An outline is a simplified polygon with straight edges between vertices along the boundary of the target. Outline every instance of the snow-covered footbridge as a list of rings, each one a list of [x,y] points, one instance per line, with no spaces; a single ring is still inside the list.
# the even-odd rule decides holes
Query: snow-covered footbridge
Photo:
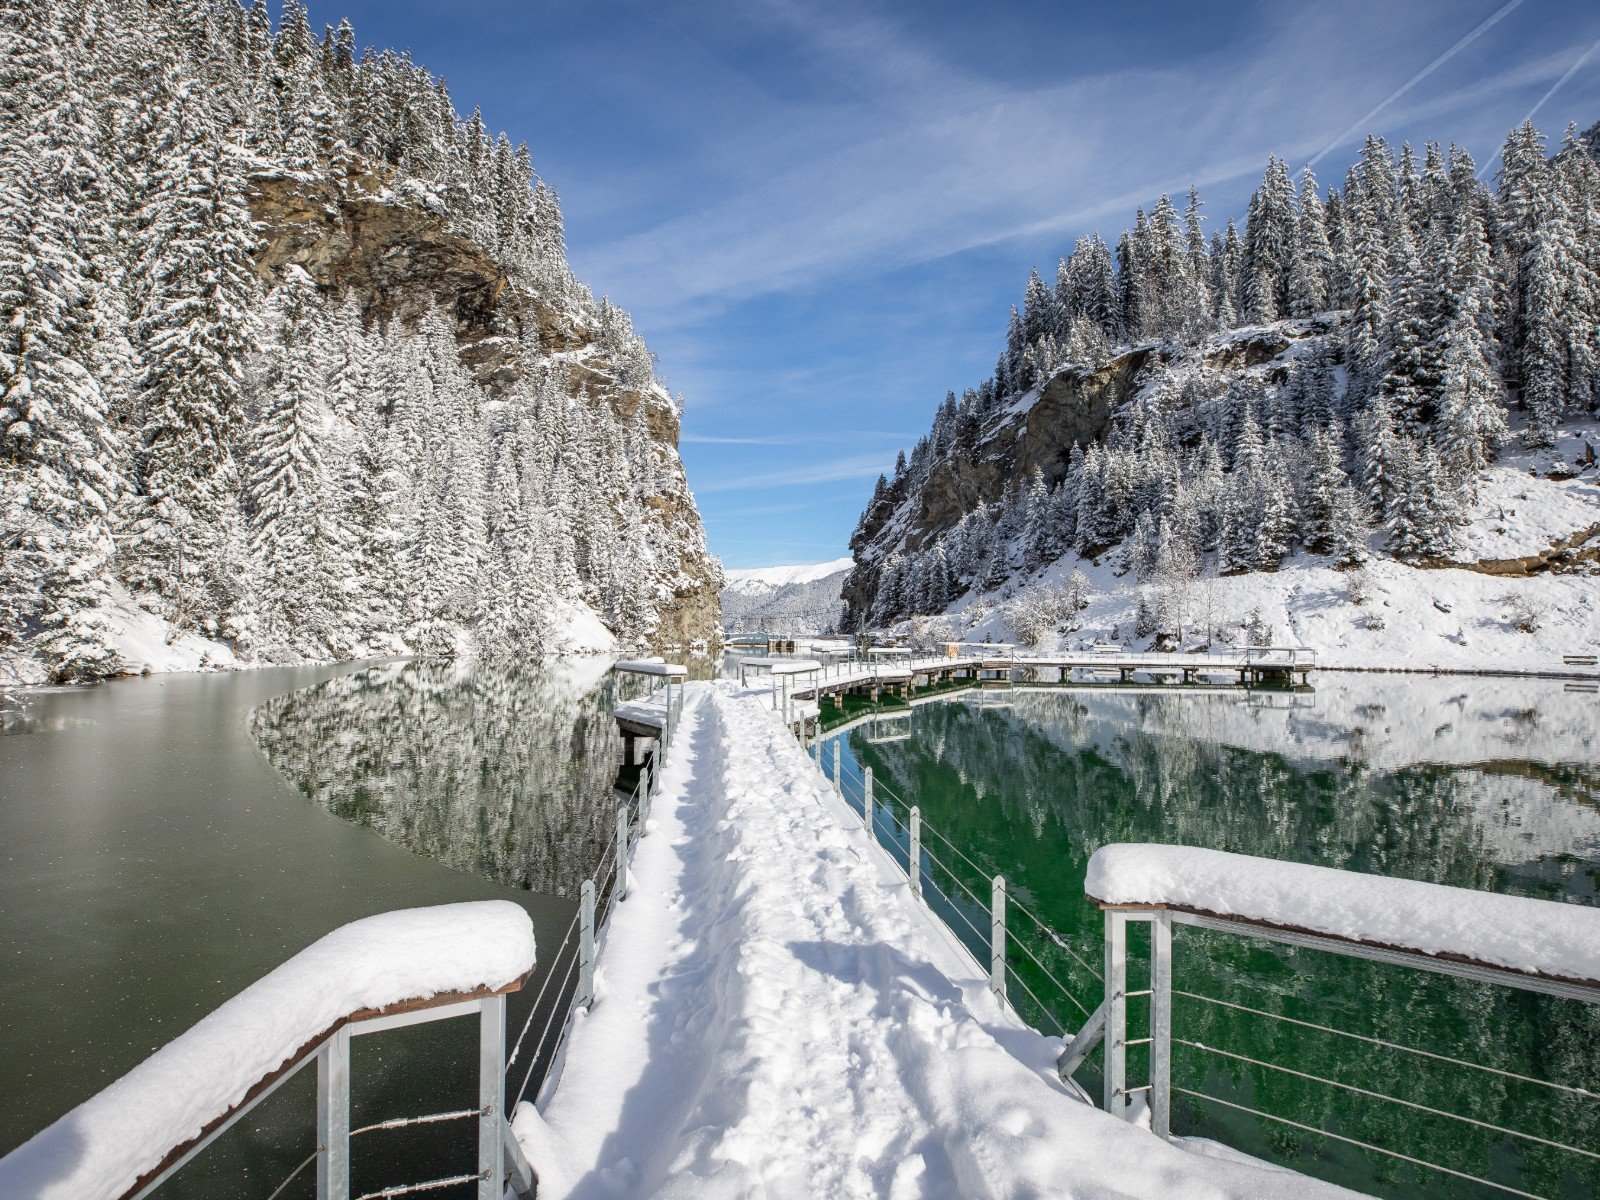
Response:
[[[1274,943],[1600,1005],[1600,910],[1179,847],[1119,845],[1097,851],[1083,886],[1105,913],[1105,942],[1097,954],[1057,933],[998,877],[979,894],[949,866],[970,859],[906,797],[845,768],[836,742],[807,753],[763,692],[726,682],[683,684],[679,672],[645,660],[622,669],[655,681],[638,716],[659,735],[563,941],[535,952],[526,914],[501,902],[388,914],[336,931],[218,1010],[117,1083],[0,1161],[0,1196],[124,1200],[146,1195],[303,1064],[317,1064],[314,1165],[318,1200],[350,1198],[350,1037],[443,1016],[475,1015],[481,1079],[477,1106],[373,1126],[456,1119],[476,1129],[476,1166],[381,1194],[470,1185],[485,1200],[536,1189],[539,1197],[724,1196],[1077,1196],[1334,1197],[1343,1189],[1169,1129],[1174,1096],[1202,1099],[1492,1193],[1541,1195],[1475,1168],[1462,1153],[1472,1138],[1600,1163],[1600,1146],[1485,1108],[1464,1114],[1175,1035],[1172,997],[1191,995],[1171,956],[1180,928]],[[1285,1113],[1274,1089],[1208,1094],[1205,1080],[1174,1080],[1171,1047],[1179,1043],[1380,1105],[1410,1106],[1460,1129],[1441,1146],[1368,1142]],[[1450,1053],[1404,1045],[1301,1016],[1245,1009],[1296,1038],[1309,1031],[1382,1047],[1402,1063],[1491,1075],[1574,1102],[1600,1099],[1593,1079],[1546,1078],[1478,1060],[1471,1045]],[[1073,1022],[1039,1030],[1034,988],[1055,979],[1041,946],[1055,946],[1081,975]],[[506,1030],[503,998],[530,977],[539,994],[526,1027]],[[947,922],[977,915],[988,925],[982,955]],[[1077,1077],[1098,1050],[1103,1084],[1092,1097]],[[1149,962],[1129,954],[1129,928],[1148,925]]]

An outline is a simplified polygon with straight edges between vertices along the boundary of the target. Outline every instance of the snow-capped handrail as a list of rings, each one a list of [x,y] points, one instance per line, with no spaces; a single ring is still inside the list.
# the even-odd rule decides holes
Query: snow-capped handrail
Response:
[[[36,1200],[116,1200],[146,1193],[315,1056],[321,1062],[335,1041],[345,1048],[339,1078],[348,1086],[348,1033],[360,1023],[406,1023],[406,1016],[455,1005],[498,1015],[499,1055],[504,1055],[504,996],[520,988],[536,962],[534,931],[526,910],[509,901],[491,900],[387,912],[347,924],[325,936],[240,992],[123,1076],[0,1160],[0,1195]],[[319,1137],[319,1154],[348,1154],[348,1091],[344,1096],[344,1146],[328,1146],[335,1138]],[[494,1106],[496,1154],[502,1112]]]
[[[1164,909],[1217,918],[1373,949],[1544,980],[1600,993],[1600,909],[1575,904],[1506,895],[1184,846],[1119,844],[1102,847],[1090,859],[1084,888],[1090,898],[1105,909]]]
[[[687,667],[681,664],[667,663],[659,658],[636,660],[619,660],[613,666],[614,671],[647,675],[661,677],[680,678],[686,677],[688,673]]]

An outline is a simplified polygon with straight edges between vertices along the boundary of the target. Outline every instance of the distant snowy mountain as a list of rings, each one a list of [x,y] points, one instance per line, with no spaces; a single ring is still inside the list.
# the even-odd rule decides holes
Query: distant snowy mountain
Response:
[[[724,624],[732,630],[760,624],[775,632],[818,633],[835,624],[839,614],[842,584],[855,563],[846,557],[822,563],[726,571],[722,597]]]

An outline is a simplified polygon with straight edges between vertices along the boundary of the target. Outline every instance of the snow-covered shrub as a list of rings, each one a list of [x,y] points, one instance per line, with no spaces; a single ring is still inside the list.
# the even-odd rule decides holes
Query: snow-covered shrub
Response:
[[[1531,634],[1536,632],[1540,626],[1540,617],[1537,609],[1526,596],[1516,593],[1508,593],[1502,598],[1506,608],[1506,619],[1513,628],[1521,632]]]
[[[1005,610],[1007,623],[1012,629],[1020,643],[1026,646],[1037,646],[1050,634],[1063,631],[1079,610],[1079,598],[1071,588],[1054,585],[1042,585],[1025,593],[1013,601]]]
[[[1259,605],[1256,605],[1243,623],[1243,628],[1247,645],[1257,647],[1272,645],[1272,628],[1264,618]]]

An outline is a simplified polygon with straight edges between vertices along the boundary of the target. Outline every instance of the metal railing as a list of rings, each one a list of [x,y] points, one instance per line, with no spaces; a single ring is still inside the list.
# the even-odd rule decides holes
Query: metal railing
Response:
[[[578,908],[551,958],[551,967],[506,1062],[505,1073],[509,1081],[521,1061],[527,1062],[508,1112],[531,1094],[536,1105],[546,1099],[559,1074],[562,1053],[574,1013],[595,1003],[594,974],[600,939],[617,904],[627,896],[630,860],[647,827],[653,798],[660,792],[662,765],[681,724],[684,688],[668,684],[660,739],[643,764],[632,790],[616,806],[614,823],[589,877],[580,884]],[[527,1039],[542,1012],[543,1020],[532,1044]]]
[[[1048,1035],[1066,1037],[1091,1011],[1077,993],[1099,987],[1100,971],[1061,934],[1008,889],[1004,876],[983,868],[938,829],[925,821],[920,808],[874,777],[872,767],[859,768],[842,754],[837,734],[825,750],[822,739],[812,744],[812,758],[825,780],[861,816],[866,829],[906,874],[912,895],[941,919],[980,971],[988,975],[991,992],[1027,1024]],[[1072,987],[1061,977],[1069,973],[1083,979],[1081,987]],[[1088,1098],[1069,1076],[1062,1081]]]
[[[1401,1055],[1417,1062],[1443,1065],[1536,1087],[1556,1095],[1600,1102],[1600,1090],[1496,1067],[1459,1055],[1445,1054],[1173,986],[1173,936],[1176,927],[1186,926],[1557,997],[1600,1006],[1600,987],[1540,977],[1516,970],[1324,936],[1300,930],[1169,907],[1101,905],[1105,912],[1106,1001],[1079,1036],[1088,1045],[1103,1037],[1106,1056],[1103,1097],[1104,1110],[1130,1120],[1140,1115],[1134,1098],[1145,1095],[1152,1132],[1169,1138],[1173,1095],[1180,1095],[1303,1133],[1314,1134],[1352,1148],[1507,1195],[1546,1200],[1538,1193],[1414,1153],[1417,1147],[1397,1148],[1203,1090],[1204,1081],[1173,1083],[1172,1048],[1177,1045],[1213,1059],[1248,1067],[1274,1077],[1318,1085],[1350,1098],[1449,1122],[1484,1138],[1548,1150],[1600,1165],[1600,1148],[1585,1147],[1494,1120],[1455,1111],[1173,1033],[1173,997]],[[1151,944],[1147,986],[1133,991],[1128,984],[1128,928],[1131,923],[1148,924]],[[1142,1086],[1128,1086],[1127,1049],[1148,1045],[1148,1079]],[[1128,1038],[1128,1000],[1148,996],[1148,1023],[1142,1037]]]
[[[240,1091],[240,1099],[211,1116],[197,1132],[165,1146],[149,1131],[135,1158],[121,1157],[115,1148],[87,1156],[80,1145],[83,1166],[64,1159],[70,1175],[58,1182],[69,1191],[87,1191],[126,1200],[144,1200],[187,1168],[209,1147],[314,1061],[316,1067],[314,1148],[272,1188],[267,1200],[278,1198],[306,1169],[314,1167],[317,1200],[351,1200],[351,1140],[371,1133],[458,1121],[475,1121],[477,1130],[475,1165],[447,1176],[392,1186],[362,1195],[358,1200],[376,1200],[472,1184],[480,1200],[502,1200],[508,1187],[519,1197],[531,1196],[536,1181],[505,1119],[503,1080],[507,995],[521,988],[524,976],[502,986],[439,993],[346,1013]],[[458,1017],[477,1018],[478,1068],[477,1104],[473,1107],[391,1119],[351,1129],[351,1043],[356,1038]],[[194,1059],[196,1052],[183,1044],[197,1035],[191,1029],[86,1105],[85,1109],[124,1088],[110,1103],[120,1122],[128,1118],[122,1108],[141,1108],[141,1097],[159,1111],[174,1091],[179,1064]],[[82,1143],[85,1130],[104,1124],[105,1110],[88,1117],[77,1109],[0,1162],[0,1191],[10,1195],[4,1180],[13,1163],[24,1181],[36,1177],[39,1155],[27,1156],[59,1127],[67,1131],[60,1140]],[[137,1083],[130,1082],[165,1054],[164,1065]],[[94,1177],[72,1178],[71,1170],[92,1170]],[[190,1127],[187,1113],[173,1128]]]
[[[1316,1135],[1346,1148],[1496,1193],[1542,1200],[1548,1197],[1449,1160],[1437,1162],[1415,1146],[1388,1145],[1335,1128],[1326,1120],[1301,1120],[1270,1100],[1251,1103],[1206,1089],[1206,1078],[1173,1080],[1173,1049],[1275,1078],[1327,1089],[1347,1099],[1444,1122],[1482,1140],[1486,1159],[1497,1146],[1521,1146],[1600,1167],[1600,1146],[1581,1145],[1557,1130],[1536,1132],[1495,1111],[1459,1112],[1388,1090],[1281,1063],[1174,1028],[1174,1002],[1230,1012],[1295,1033],[1314,1034],[1350,1045],[1591,1106],[1600,1125],[1600,1081],[1546,1078],[1471,1058],[1471,1051],[1445,1052],[1265,1009],[1173,984],[1173,927],[1188,926],[1600,1005],[1600,988],[1411,952],[1370,946],[1196,912],[1149,908],[1106,908],[1101,970],[1090,961],[1096,955],[1057,931],[1010,891],[1003,876],[979,864],[924,819],[920,809],[841,753],[839,732],[810,747],[817,768],[909,878],[912,897],[935,912],[989,979],[991,991],[1027,1024],[1064,1040],[1057,1073],[1086,1100],[1091,1094],[1077,1079],[1100,1050],[1098,1098],[1105,1110],[1170,1138],[1173,1097],[1255,1118],[1295,1134]],[[1148,976],[1135,988],[1129,981],[1128,924],[1149,924]],[[1140,1049],[1148,1064],[1145,1081],[1129,1085],[1129,1049]],[[1141,1001],[1146,1024],[1129,1038],[1129,1001]]]

